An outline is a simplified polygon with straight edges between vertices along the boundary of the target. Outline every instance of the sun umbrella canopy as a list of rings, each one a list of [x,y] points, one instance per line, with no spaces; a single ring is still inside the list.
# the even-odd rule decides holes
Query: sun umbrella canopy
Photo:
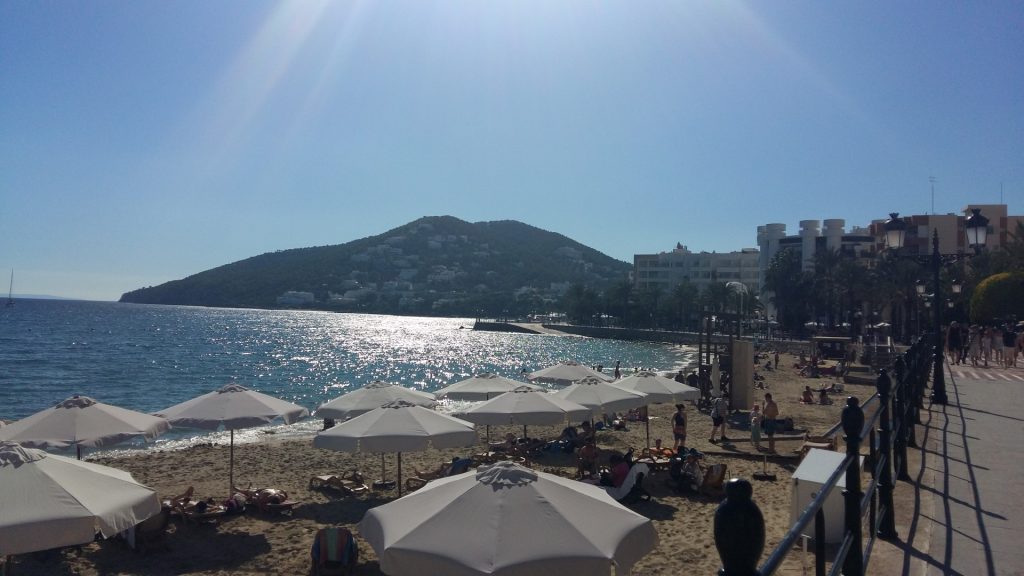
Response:
[[[74,446],[97,447],[115,444],[140,435],[150,439],[168,430],[171,425],[166,419],[98,402],[91,398],[77,395],[0,429],[0,440],[14,441],[28,447],[47,449],[62,449]]]
[[[542,473],[506,461],[468,473],[433,481],[411,495],[369,510],[357,527],[362,537],[371,545],[379,557],[382,571],[391,575],[445,574],[451,576],[499,575],[504,576],[563,576],[567,574],[612,574],[629,574],[633,565],[657,545],[657,535],[651,521],[616,502],[601,487]]]
[[[644,394],[623,389],[596,378],[584,378],[552,395],[583,405],[598,414],[635,408],[646,405],[648,402]]]
[[[537,381],[550,383],[560,385],[567,385],[587,377],[593,377],[605,381],[609,381],[613,379],[609,376],[591,368],[572,361],[568,361],[530,373],[528,379],[532,382]]]
[[[643,371],[610,383],[612,386],[635,392],[646,394],[648,403],[673,403],[688,400],[698,400],[700,396],[700,390],[652,372]]]
[[[556,425],[569,420],[582,420],[590,417],[591,412],[588,408],[548,393],[535,391],[525,387],[520,387],[511,392],[503,394],[470,409],[458,416],[476,424],[496,425]]]
[[[160,503],[154,491],[136,482],[129,473],[109,467],[49,454],[42,451],[23,447],[16,443],[0,442],[0,551],[0,555],[18,554],[92,542],[97,531],[106,538],[131,527],[160,511]]]
[[[476,432],[472,423],[403,401],[397,400],[318,433],[313,440],[314,447],[346,452],[399,452],[422,451],[432,446],[439,449],[473,445],[476,440]]]
[[[435,392],[436,398],[448,398],[454,400],[476,401],[487,400],[500,394],[522,387],[527,387],[537,391],[543,391],[543,388],[509,379],[492,373],[483,373],[462,381],[455,383]]]
[[[374,381],[361,388],[345,394],[321,405],[315,412],[317,417],[341,420],[352,418],[379,408],[384,405],[397,400],[402,400],[412,404],[428,408],[436,407],[436,399],[432,394],[403,387],[395,384],[379,381]]]
[[[156,415],[165,417],[175,426],[212,430],[222,427],[229,429],[245,428],[269,423],[278,418],[283,419],[286,424],[290,424],[309,414],[306,408],[271,396],[254,391],[237,384],[228,384],[217,390],[200,396],[160,411]]]

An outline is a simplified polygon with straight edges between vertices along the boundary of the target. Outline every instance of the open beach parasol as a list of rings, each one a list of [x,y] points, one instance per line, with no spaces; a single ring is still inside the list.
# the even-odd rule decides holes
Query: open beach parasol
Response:
[[[26,447],[45,449],[65,449],[72,446],[76,447],[78,458],[81,459],[81,447],[99,447],[115,444],[139,436],[151,439],[168,430],[171,425],[166,419],[98,402],[88,397],[76,395],[59,403],[0,429],[0,440],[17,442]]]
[[[544,382],[559,385],[567,385],[587,377],[593,377],[605,381],[609,381],[613,378],[586,366],[573,361],[567,361],[530,373],[527,379],[533,382]]]
[[[652,372],[642,371],[611,383],[611,385],[627,390],[646,394],[646,400],[648,404],[655,403],[677,403],[689,400],[695,401],[700,399],[700,390]],[[650,447],[650,423],[648,418],[646,424],[646,445]]]
[[[508,462],[502,462],[470,472],[433,481],[413,494],[369,510],[358,525],[359,534],[369,543],[379,557],[381,570],[393,576],[440,574],[451,576],[563,576],[567,574],[610,575],[629,574],[633,565],[657,546],[657,535],[651,521],[616,502],[600,487],[539,472]]]
[[[19,554],[92,542],[97,533],[109,537],[132,527],[160,511],[161,506],[155,491],[136,482],[129,473],[114,468],[55,455],[9,442],[0,442],[0,552],[0,556]]]
[[[364,452],[397,453],[398,469],[398,492],[401,496],[401,452],[423,451],[430,447],[441,449],[474,445],[476,441],[476,432],[472,423],[400,400],[396,400],[379,408],[358,416],[319,433],[314,437],[313,446],[342,452]]]
[[[364,386],[331,400],[321,405],[315,412],[316,416],[320,418],[343,420],[349,419],[371,411],[396,400],[403,400],[411,404],[431,408],[435,406],[437,402],[433,394],[407,388],[394,384],[381,381],[374,381]]]
[[[588,408],[548,393],[536,391],[524,386],[489,400],[458,415],[461,418],[477,424],[494,425],[507,425],[512,424],[523,425],[525,438],[527,425],[555,425],[564,423],[568,420],[580,420],[589,418],[591,413]]]
[[[588,377],[578,381],[565,388],[554,393],[554,396],[571,401],[586,407],[596,414],[626,410],[643,406],[647,404],[646,395],[614,386],[610,383],[600,379]]]
[[[450,385],[435,392],[434,395],[438,398],[448,398],[453,400],[476,401],[488,400],[500,394],[522,387],[526,387],[538,391],[544,391],[541,387],[513,380],[491,373],[483,373]]]
[[[228,384],[217,390],[162,410],[156,414],[164,417],[177,427],[217,430],[222,426],[230,431],[230,445],[229,492],[234,489],[233,474],[233,452],[234,430],[238,428],[245,428],[269,423],[278,418],[282,419],[286,424],[290,424],[309,414],[306,408],[271,396],[254,391],[237,384]]]

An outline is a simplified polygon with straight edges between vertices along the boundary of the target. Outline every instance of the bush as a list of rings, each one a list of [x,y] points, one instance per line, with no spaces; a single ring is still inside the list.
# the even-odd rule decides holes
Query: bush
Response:
[[[982,323],[989,324],[1005,320],[1011,317],[1024,318],[1024,272],[1013,272],[993,275],[981,281],[976,288],[971,298],[971,322],[976,323]]]

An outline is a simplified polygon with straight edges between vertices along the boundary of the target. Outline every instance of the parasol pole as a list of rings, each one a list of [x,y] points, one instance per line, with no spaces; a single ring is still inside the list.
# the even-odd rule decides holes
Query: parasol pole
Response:
[[[230,461],[229,468],[229,491],[228,495],[231,496],[233,489],[234,485],[233,480],[233,445],[234,431],[232,427],[230,430],[230,437],[229,460]]]
[[[397,483],[398,495],[400,499],[402,495],[402,481],[401,483],[402,475],[401,469],[402,461],[402,453],[398,451],[397,456]]]

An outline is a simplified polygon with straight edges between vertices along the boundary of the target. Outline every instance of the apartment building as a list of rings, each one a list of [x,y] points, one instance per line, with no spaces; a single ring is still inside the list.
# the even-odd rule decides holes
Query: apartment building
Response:
[[[668,291],[685,280],[702,290],[708,285],[714,283],[740,282],[747,287],[751,294],[758,294],[760,289],[758,269],[759,258],[758,249],[749,248],[736,252],[719,253],[713,252],[692,252],[679,243],[672,251],[653,254],[634,254],[634,285],[638,290],[657,289]]]

